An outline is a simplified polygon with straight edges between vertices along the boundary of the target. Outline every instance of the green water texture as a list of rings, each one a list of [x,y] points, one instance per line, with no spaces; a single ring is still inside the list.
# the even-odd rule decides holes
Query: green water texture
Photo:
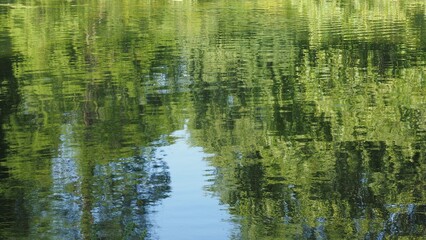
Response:
[[[0,239],[161,239],[205,240],[348,239],[426,239],[426,2],[422,0],[69,0],[0,0]]]

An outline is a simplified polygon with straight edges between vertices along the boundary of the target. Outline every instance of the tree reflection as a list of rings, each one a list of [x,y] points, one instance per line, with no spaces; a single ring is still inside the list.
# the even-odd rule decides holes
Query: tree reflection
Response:
[[[198,65],[191,65],[191,72],[195,82],[192,131],[195,143],[217,154],[210,161],[217,169],[217,177],[210,190],[219,194],[221,201],[230,205],[230,211],[240,225],[240,233],[235,235],[235,239],[329,239],[354,238],[379,239],[405,237],[421,238],[425,234],[424,213],[424,195],[420,189],[425,188],[424,167],[424,125],[421,120],[425,114],[424,101],[423,73],[425,56],[422,44],[413,44],[415,51],[402,51],[409,37],[397,35],[401,15],[376,15],[375,18],[397,23],[392,25],[375,22],[368,26],[375,29],[383,28],[374,33],[340,19],[366,19],[368,14],[350,4],[334,5],[337,1],[313,5],[306,1],[295,4],[299,11],[305,11],[311,22],[303,25],[303,19],[288,18],[300,26],[288,29],[283,25],[272,25],[278,29],[268,34],[252,31],[249,39],[241,37],[236,29],[223,27],[220,34],[211,36],[212,40],[206,51],[193,56]],[[238,18],[238,13],[224,10],[220,13],[223,18]],[[206,54],[218,61],[216,68],[207,65]],[[365,8],[367,12],[380,13],[375,3]],[[408,22],[412,22],[408,8],[401,8]],[[386,28],[400,37],[383,32]],[[304,31],[311,34],[285,34]],[[415,28],[423,29],[424,21]],[[278,21],[286,21],[284,13]],[[338,10],[331,15],[331,9]],[[272,34],[274,41],[268,40]],[[241,66],[235,62],[245,62]],[[414,34],[418,41],[420,35]]]
[[[157,141],[182,126],[184,119],[188,119],[193,143],[216,155],[208,160],[216,170],[214,182],[208,189],[227,205],[239,228],[234,239],[351,239],[420,238],[425,235],[425,117],[425,5],[418,1],[308,1],[197,1],[170,2],[129,0],[124,3],[115,1],[52,1],[26,1],[0,12],[1,40],[6,48],[0,50],[0,109],[1,207],[5,212],[0,232],[7,238],[21,237],[108,238],[149,238],[151,225],[148,218],[150,207],[168,196],[170,179],[166,164],[154,156]]]

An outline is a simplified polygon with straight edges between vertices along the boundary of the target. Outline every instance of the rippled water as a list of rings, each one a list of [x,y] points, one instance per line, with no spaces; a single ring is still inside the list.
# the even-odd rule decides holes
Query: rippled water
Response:
[[[291,0],[210,1],[74,0],[66,1],[0,0],[0,239],[423,239],[426,234],[426,7],[424,0],[295,1]]]

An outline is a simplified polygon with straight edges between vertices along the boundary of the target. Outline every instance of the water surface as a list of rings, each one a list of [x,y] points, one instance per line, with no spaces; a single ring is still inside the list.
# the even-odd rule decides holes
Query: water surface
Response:
[[[208,1],[115,1],[0,0],[0,239],[178,239],[307,239],[422,239],[426,234],[426,5],[423,0],[294,1],[290,0]]]

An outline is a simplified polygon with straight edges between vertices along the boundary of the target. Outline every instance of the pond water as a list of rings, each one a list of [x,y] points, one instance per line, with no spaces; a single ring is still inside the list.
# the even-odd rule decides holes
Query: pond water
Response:
[[[0,239],[424,239],[426,232],[426,2],[422,0],[297,0],[208,0],[156,1],[134,0],[68,0],[0,0]]]

